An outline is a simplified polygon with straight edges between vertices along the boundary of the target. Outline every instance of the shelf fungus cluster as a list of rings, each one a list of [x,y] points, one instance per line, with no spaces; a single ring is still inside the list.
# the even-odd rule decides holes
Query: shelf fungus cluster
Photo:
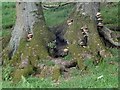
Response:
[[[80,42],[80,44],[82,47],[86,47],[88,44],[88,28],[85,24],[81,29],[82,30],[83,38]]]
[[[99,11],[96,15],[97,22],[97,26],[98,30],[101,30],[103,27],[103,20],[100,12]]]
[[[96,15],[97,27],[98,30],[100,34],[104,39],[104,40],[108,42],[104,42],[110,44],[108,45],[115,47],[113,46],[117,47],[115,46],[120,47],[120,43],[117,41],[119,40],[115,41],[116,40],[113,36],[112,38],[112,34],[116,33],[115,32],[106,27],[103,23],[102,16],[100,12],[99,11]],[[114,39],[115,39],[115,40],[114,41]]]
[[[27,41],[31,41],[32,37],[33,39],[33,34],[32,33],[28,33],[27,37]]]
[[[69,19],[71,20],[67,20],[67,22],[68,26],[72,25],[73,21],[73,19]]]

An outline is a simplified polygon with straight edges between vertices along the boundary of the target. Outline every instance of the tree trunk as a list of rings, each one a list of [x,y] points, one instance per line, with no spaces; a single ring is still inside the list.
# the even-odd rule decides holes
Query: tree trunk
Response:
[[[78,66],[81,70],[84,70],[86,67],[86,65],[84,64],[86,60],[90,60],[90,58],[93,62],[93,63],[97,64],[102,61],[102,59],[108,56],[111,56],[110,52],[106,49],[104,44],[99,34],[99,30],[98,32],[97,28],[96,14],[100,11],[100,3],[96,2],[90,2],[88,3],[77,3],[76,5],[76,9],[71,14],[67,20],[62,24],[58,26],[53,28],[53,31],[59,39],[58,41],[60,41],[67,42],[67,46],[63,47],[65,46],[63,45],[62,49],[66,48],[69,49],[69,55],[73,57],[73,61],[76,61]],[[87,31],[82,30],[81,28],[86,26],[88,28]],[[58,46],[58,52],[59,50],[60,52],[59,48],[61,48],[61,46]],[[60,55],[62,52],[62,51],[58,54]]]
[[[33,68],[38,67],[36,66],[40,63],[40,59],[47,59],[48,57],[48,53],[46,48],[48,43],[52,40],[53,40],[54,36],[51,32],[49,32],[46,26],[41,5],[41,3],[27,2],[17,2],[16,4],[16,8],[17,14],[16,23],[14,29],[12,33],[12,35],[8,48],[10,48],[6,51],[4,52],[8,52],[8,55],[6,54],[3,55],[3,60],[4,64],[8,64],[6,63],[9,62],[15,67],[15,70],[13,72],[13,77],[15,81],[20,79],[22,75],[24,76],[29,75],[32,71],[33,73]],[[30,39],[28,39],[28,35],[31,35]],[[6,59],[8,56],[10,60]]]
[[[90,2],[88,3],[77,3],[76,10],[71,16],[69,19],[69,20],[72,19],[73,21],[73,22],[68,28],[64,36],[67,41],[68,39],[68,46],[70,53],[73,57],[73,59],[77,61],[78,65],[78,67],[82,70],[86,69],[85,68],[85,66],[84,61],[90,59],[92,59],[95,64],[98,64],[102,59],[103,58],[108,57],[106,56],[111,56],[111,55],[107,50],[104,45],[104,44],[101,39],[97,30],[97,25],[95,20],[95,16],[96,14],[99,10],[99,3]],[[86,26],[88,31],[84,31],[80,29],[85,26]],[[84,44],[86,44],[87,45],[82,45]],[[82,44],[81,43],[82,41]]]

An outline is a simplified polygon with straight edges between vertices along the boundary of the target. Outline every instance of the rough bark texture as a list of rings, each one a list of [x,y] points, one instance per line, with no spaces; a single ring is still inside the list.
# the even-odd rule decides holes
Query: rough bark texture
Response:
[[[74,12],[70,18],[71,19],[73,19],[73,24],[69,26],[69,27],[66,32],[64,36],[65,36],[65,39],[69,42],[68,46],[70,53],[73,57],[73,59],[77,61],[78,65],[78,66],[82,71],[85,67],[84,62],[84,60],[91,59],[97,64],[97,63],[101,61],[102,58],[109,56],[111,56],[111,54],[106,50],[104,45],[98,33],[96,24],[95,20],[95,16],[99,9],[99,3],[97,6],[97,3],[84,3],[83,2],[83,6],[82,7],[79,7],[79,8],[80,9],[75,11],[77,12]],[[80,44],[81,40],[85,37],[84,36],[82,33],[81,27],[85,26],[85,24],[88,28],[88,42],[87,40],[88,45],[86,47],[82,47]],[[78,6],[80,6],[82,5],[82,3],[81,5],[78,5],[77,4],[77,9],[78,9]],[[83,12],[83,9],[85,11]],[[96,9],[93,8],[98,8]],[[82,14],[84,13],[85,13],[86,14]],[[81,3],[79,3],[77,3],[79,4]],[[103,53],[100,53],[101,52]]]
[[[117,38],[119,38],[120,36],[116,37],[114,36],[115,32],[112,31],[108,28],[104,26],[99,32],[101,33],[102,36],[103,34],[104,39],[111,43],[111,44],[115,46],[120,47],[120,42],[118,42]]]
[[[17,14],[16,23],[14,29],[11,36],[12,36],[10,42],[10,48],[13,54],[15,53],[19,45],[21,38],[26,37],[26,36],[28,32],[32,32],[34,23],[35,23],[36,19],[37,18],[33,15],[36,14],[32,12],[35,10],[37,10],[37,5],[36,7],[35,3],[30,3],[28,4],[27,2],[23,3],[19,2],[20,3],[16,3],[16,13],[17,11],[16,16]]]
[[[25,76],[29,75],[29,74],[33,73],[34,70],[32,69],[36,68],[39,63],[41,59],[47,59],[48,57],[48,53],[46,48],[48,43],[52,40],[53,40],[54,36],[51,32],[49,32],[45,24],[45,20],[43,15],[42,6],[41,8],[41,3],[25,2],[20,2],[16,4],[17,16],[16,24],[15,25],[10,42],[10,46],[5,50],[4,51],[4,52],[9,52],[8,55],[5,53],[3,55],[3,60],[4,64],[11,63],[11,65],[13,65],[15,69],[12,74],[14,82],[15,81],[19,81],[22,75]],[[33,35],[31,41],[27,41],[27,36],[28,32],[32,33]],[[7,57],[11,57],[10,60],[6,59]]]
[[[97,29],[96,13],[98,12],[100,7],[99,3],[95,3],[94,2],[90,3],[77,3],[75,11],[71,13],[71,14],[67,20],[62,24],[52,29],[55,34],[59,36],[62,40],[67,41],[67,46],[65,47],[69,49],[69,55],[72,56],[73,59],[75,63],[77,62],[78,67],[82,70],[83,70],[87,67],[84,65],[84,61],[89,59],[93,60],[94,63],[97,64],[100,62],[101,62],[102,58],[104,58],[111,55],[107,49],[106,49],[104,44],[99,35],[99,31]],[[83,26],[87,26],[88,30],[86,34],[87,35],[86,37],[81,29]],[[82,40],[83,42],[87,44],[85,46],[80,44]],[[68,21],[72,21],[72,24],[68,25]]]
[[[76,11],[78,12],[82,12],[80,13],[87,16],[90,16],[91,19],[95,20],[95,17],[96,13],[100,11],[100,3],[98,2],[85,2],[81,3],[77,3],[76,7]]]

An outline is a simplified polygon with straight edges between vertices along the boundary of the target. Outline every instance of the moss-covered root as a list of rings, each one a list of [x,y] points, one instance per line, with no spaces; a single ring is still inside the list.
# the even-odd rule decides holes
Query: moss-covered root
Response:
[[[40,75],[39,77],[42,78],[51,77],[54,81],[58,81],[60,76],[61,76],[60,66],[43,66],[45,67],[41,70]]]
[[[30,65],[28,65],[28,66],[22,69],[16,69],[13,73],[12,78],[13,76],[13,82],[15,83],[20,81],[22,76],[26,76],[25,77],[32,73],[33,71],[33,67]]]
[[[52,67],[45,66],[41,68],[40,77],[40,78],[44,78],[48,76],[49,74],[50,76],[50,68]]]
[[[52,79],[56,81],[58,81],[59,78],[61,74],[60,71],[60,67],[58,66],[54,66],[52,70]]]

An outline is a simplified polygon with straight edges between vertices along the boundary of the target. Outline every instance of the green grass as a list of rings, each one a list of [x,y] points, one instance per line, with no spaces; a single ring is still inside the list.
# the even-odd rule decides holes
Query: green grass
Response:
[[[102,5],[101,8],[101,15],[102,13],[104,23],[108,25],[108,24],[113,25],[118,25],[118,22],[120,22],[120,20],[118,16],[119,15],[118,12],[119,14],[118,10],[119,8],[118,7],[118,3],[114,3],[111,5],[106,5],[108,6]]]
[[[99,64],[97,65],[99,66],[95,66],[91,63],[93,62],[89,62],[89,64],[87,64],[88,68],[87,71],[80,72],[82,71],[79,70],[74,68],[70,70],[70,75],[68,75],[66,79],[61,76],[58,83],[54,83],[50,77],[44,79],[42,78],[38,78],[30,76],[28,78],[22,77],[21,81],[19,83],[15,84],[13,84],[10,80],[12,79],[8,77],[11,71],[12,73],[13,68],[11,68],[8,64],[7,68],[3,69],[3,75],[4,81],[2,82],[3,88],[117,88],[118,86],[118,62],[119,56],[118,58],[118,53],[120,53],[120,50],[116,49],[111,49],[112,54],[115,56],[110,59],[111,58],[104,58],[103,62]],[[97,78],[101,76],[104,76],[100,78]],[[113,64],[109,63],[112,61]]]
[[[69,61],[73,58],[72,57],[70,54],[66,56],[62,59]]]
[[[115,64],[109,64],[110,62],[110,60],[106,60],[110,58],[105,58],[104,61],[97,66],[92,65],[88,65],[88,71],[84,72],[82,72],[79,70],[75,69],[71,70],[71,76],[66,79],[64,79],[61,75],[60,81],[59,79],[59,83],[54,83],[51,78],[45,78],[47,79],[33,77],[31,76],[27,78],[23,77],[22,76],[22,80],[19,83],[15,84],[11,84],[13,83],[7,80],[2,83],[3,87],[6,88],[117,88],[118,86],[118,61],[117,63],[116,58],[113,57],[112,60],[114,63]],[[115,53],[117,53],[117,51],[115,49],[111,50]],[[102,76],[104,77],[101,78],[97,78],[101,76]],[[8,68],[9,69],[11,69],[6,71],[12,71],[10,70],[12,69]],[[116,55],[114,56],[118,58],[116,54],[114,54]]]
[[[3,37],[4,39],[2,42],[2,48],[4,49],[7,45],[9,42],[11,35],[12,27],[14,26],[16,17],[16,13],[15,9],[16,11],[15,7],[15,3],[13,2],[6,2],[2,3],[2,30],[0,32],[0,37]]]
[[[15,3],[11,3],[10,1],[10,3],[6,2],[7,3],[3,3],[2,6],[2,20],[3,28],[7,28],[11,25],[14,25],[16,17],[15,14],[16,16],[15,7]]]
[[[65,6],[58,9],[46,10],[44,10],[44,14],[46,22],[48,26],[52,26],[57,25],[63,22],[69,15],[73,7],[73,5],[67,5],[69,6]]]
[[[2,34],[1,33],[0,31],[0,37],[2,35],[3,37],[9,35],[10,35],[11,31],[11,29],[15,23],[16,15],[15,7],[15,3],[11,2],[6,2],[2,3],[2,28],[3,26]]]

